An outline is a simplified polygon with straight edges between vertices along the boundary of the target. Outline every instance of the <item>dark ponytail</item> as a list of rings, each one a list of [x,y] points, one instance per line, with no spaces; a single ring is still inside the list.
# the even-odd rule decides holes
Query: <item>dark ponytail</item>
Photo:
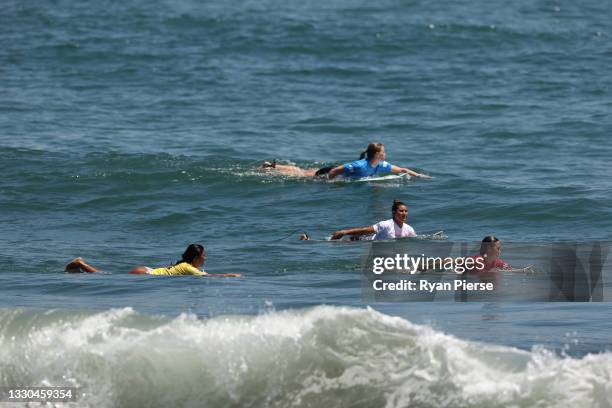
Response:
[[[201,256],[204,251],[204,247],[202,245],[198,244],[190,244],[187,248],[182,255],[182,259],[176,262],[176,264],[183,263],[181,262],[186,262],[192,264],[193,260]]]
[[[384,147],[385,146],[381,143],[377,142],[371,142],[367,147],[360,155],[360,160],[366,158],[366,156],[368,160],[373,160],[376,154],[381,151]]]

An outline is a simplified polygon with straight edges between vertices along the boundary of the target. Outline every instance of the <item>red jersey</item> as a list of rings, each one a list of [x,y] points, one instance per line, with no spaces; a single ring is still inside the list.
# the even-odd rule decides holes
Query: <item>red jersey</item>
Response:
[[[497,277],[494,270],[498,269],[507,270],[512,269],[512,266],[504,261],[498,257],[492,265],[487,265],[483,256],[479,254],[474,255],[466,257],[472,259],[477,263],[473,268],[467,271],[468,272],[474,273],[479,276],[480,279],[497,279]],[[480,269],[478,267],[481,263],[485,265],[484,268]]]

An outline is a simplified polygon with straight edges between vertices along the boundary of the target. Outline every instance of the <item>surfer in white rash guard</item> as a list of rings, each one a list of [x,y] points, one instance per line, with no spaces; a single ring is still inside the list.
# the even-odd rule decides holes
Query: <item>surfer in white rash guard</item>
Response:
[[[354,228],[339,230],[332,235],[331,240],[336,240],[341,238],[346,235],[350,235],[352,239],[367,235],[373,235],[372,240],[384,240],[411,237],[415,237],[416,233],[412,227],[405,222],[408,214],[408,209],[406,204],[398,200],[394,200],[392,208],[392,218],[388,220],[382,221],[368,227]]]
[[[331,180],[340,175],[352,179],[357,179],[391,173],[398,174],[407,174],[413,177],[428,178],[432,177],[409,169],[390,164],[385,160],[386,156],[383,143],[370,143],[365,150],[361,154],[360,159],[343,165],[335,166],[329,166],[319,169],[305,169],[295,166],[277,164],[276,162],[264,162],[262,166],[263,170],[274,170],[282,174],[301,177],[325,177]]]

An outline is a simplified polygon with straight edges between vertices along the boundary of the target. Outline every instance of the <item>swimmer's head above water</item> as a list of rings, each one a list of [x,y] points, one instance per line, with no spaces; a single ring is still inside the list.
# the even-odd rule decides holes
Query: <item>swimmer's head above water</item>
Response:
[[[488,261],[495,260],[500,256],[501,250],[501,241],[497,237],[493,236],[485,236],[482,241],[479,252],[481,256],[486,257]]]
[[[192,265],[197,268],[201,267],[204,264],[206,255],[205,250],[203,245],[194,243],[189,245],[184,252],[181,259],[175,263],[178,265],[179,263],[186,262]]]
[[[392,217],[398,225],[402,225],[406,221],[408,213],[408,208],[406,204],[399,200],[395,199],[392,206]]]

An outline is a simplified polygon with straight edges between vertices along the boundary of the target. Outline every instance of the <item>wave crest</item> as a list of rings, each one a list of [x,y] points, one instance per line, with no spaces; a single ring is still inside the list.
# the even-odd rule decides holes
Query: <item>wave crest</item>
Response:
[[[449,406],[609,406],[612,401],[612,353],[588,355],[580,359],[558,356],[545,350],[528,351],[461,340],[433,329],[368,309],[326,306],[320,306],[305,310],[278,312],[257,316],[233,316],[202,320],[187,313],[173,319],[140,315],[128,307],[88,315],[60,312],[0,311],[0,365],[4,367],[0,376],[1,386],[71,385],[79,388],[79,406],[157,406],[203,404],[210,406],[336,406],[362,407]]]

